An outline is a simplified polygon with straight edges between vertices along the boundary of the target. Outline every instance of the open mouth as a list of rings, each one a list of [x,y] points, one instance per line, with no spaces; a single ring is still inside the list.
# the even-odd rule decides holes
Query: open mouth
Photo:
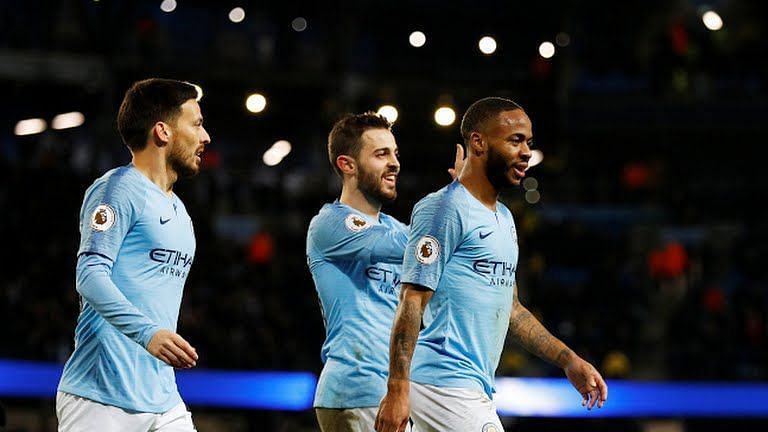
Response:
[[[513,166],[513,169],[517,177],[524,178],[526,174],[526,170],[528,169],[528,164],[518,164]]]
[[[397,174],[393,173],[392,173],[385,175],[383,178],[384,183],[392,187],[396,186],[396,184]]]

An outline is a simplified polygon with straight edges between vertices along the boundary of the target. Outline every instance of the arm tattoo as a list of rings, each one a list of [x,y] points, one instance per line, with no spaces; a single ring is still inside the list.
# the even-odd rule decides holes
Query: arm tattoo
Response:
[[[510,321],[509,331],[513,339],[524,348],[533,354],[545,360],[562,368],[566,365],[572,354],[572,352],[564,343],[554,336],[523,306],[519,302],[515,302],[514,309]]]
[[[410,371],[411,362],[419,332],[423,311],[422,306],[413,301],[401,301],[397,311],[392,331],[390,351],[390,378],[408,379]]]

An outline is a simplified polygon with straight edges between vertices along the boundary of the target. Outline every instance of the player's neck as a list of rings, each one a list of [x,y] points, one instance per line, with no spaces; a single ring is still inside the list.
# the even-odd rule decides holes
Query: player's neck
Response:
[[[378,219],[381,208],[381,203],[371,199],[359,189],[355,187],[343,186],[339,201],[344,204],[349,206],[365,214],[369,215]]]
[[[145,148],[144,150],[134,153],[132,162],[135,167],[152,182],[156,184],[159,188],[169,196],[172,194],[173,186],[178,177],[177,173],[167,164],[163,155],[151,148]]]
[[[469,192],[472,195],[486,207],[490,210],[495,212],[499,192],[495,186],[491,183],[487,175],[483,169],[475,164],[467,163],[459,177],[459,181]]]

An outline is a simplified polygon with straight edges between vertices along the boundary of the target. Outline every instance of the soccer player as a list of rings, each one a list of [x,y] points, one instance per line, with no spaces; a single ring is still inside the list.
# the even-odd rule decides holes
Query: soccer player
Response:
[[[598,371],[550,333],[519,301],[516,280],[518,248],[515,224],[510,210],[497,199],[500,190],[509,185],[520,185],[530,160],[533,134],[531,122],[523,109],[511,100],[492,97],[479,100],[469,107],[462,120],[461,131],[467,150],[466,165],[456,181],[419,201],[412,212],[409,241],[404,258],[401,295],[392,330],[387,393],[380,404],[375,427],[378,432],[402,431],[410,417],[419,431],[503,431],[493,400],[494,378],[507,332],[518,343],[536,355],[564,369],[566,376],[583,397],[582,405],[602,407],[607,398],[607,387]]]
[[[307,234],[307,258],[319,298],[327,335],[320,353],[324,364],[316,390],[314,405],[319,425],[323,432],[372,431],[377,408],[386,388],[388,342],[400,287],[400,271],[408,234],[408,226],[381,211],[382,204],[392,202],[397,197],[396,182],[399,171],[398,148],[388,119],[371,112],[350,114],[337,121],[329,134],[328,143],[329,160],[342,179],[341,197],[333,203],[325,204],[311,222]],[[450,173],[460,172],[463,163],[463,149],[457,145],[456,162]]]
[[[76,288],[81,297],[81,309],[75,331],[75,349],[66,363],[58,388],[56,403],[59,432],[94,431],[195,431],[193,421],[177,390],[173,368],[194,368],[198,359],[197,351],[175,331],[185,282],[194,257],[196,245],[192,222],[181,199],[172,191],[178,178],[197,174],[200,169],[201,155],[211,139],[204,127],[196,87],[186,82],[153,78],[134,83],[126,92],[117,117],[118,131],[133,157],[130,164],[112,169],[96,180],[86,191],[80,213],[80,245],[77,255]]]

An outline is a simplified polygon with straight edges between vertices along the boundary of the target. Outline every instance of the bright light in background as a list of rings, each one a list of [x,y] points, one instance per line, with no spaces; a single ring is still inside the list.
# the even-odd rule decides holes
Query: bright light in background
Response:
[[[261,112],[265,109],[267,102],[266,98],[262,95],[258,93],[255,93],[248,96],[246,100],[246,107],[249,111],[253,113],[257,113]]]
[[[263,162],[268,166],[274,166],[278,164],[282,161],[282,157],[276,152],[271,149],[265,152],[263,156]]]
[[[245,17],[245,12],[243,8],[241,7],[234,7],[229,13],[229,19],[234,23],[239,23],[243,21]]]
[[[526,191],[531,190],[536,190],[538,187],[538,182],[535,178],[531,177],[526,177],[523,181],[522,185]]]
[[[561,32],[556,35],[555,41],[557,45],[561,47],[565,47],[569,45],[570,43],[570,35],[565,32]]]
[[[164,12],[169,13],[175,10],[177,6],[177,2],[174,0],[163,0],[160,6],[160,9]]]
[[[286,140],[279,140],[272,145],[263,155],[263,162],[268,166],[275,166],[281,162],[290,152],[292,147],[290,143]]]
[[[271,150],[283,157],[287,156],[291,152],[292,147],[289,141],[285,140],[278,140],[272,145]]]
[[[531,151],[532,154],[530,159],[528,163],[528,168],[526,169],[529,169],[539,164],[543,161],[544,157],[543,152],[540,150],[536,149]]]
[[[15,135],[19,136],[36,134],[42,132],[46,129],[47,125],[44,119],[38,118],[32,118],[19,121],[16,125],[14,131]]]
[[[551,42],[547,41],[541,43],[538,49],[540,55],[544,58],[548,59],[554,56],[555,52],[555,46]]]
[[[394,123],[397,119],[399,114],[397,109],[391,105],[383,105],[377,110],[377,114],[381,115],[387,119],[390,123]]]
[[[714,31],[720,30],[723,26],[723,21],[721,17],[715,12],[710,10],[706,12],[702,15],[702,20],[707,29]]]
[[[193,85],[191,86],[195,87],[197,94],[196,101],[200,101],[204,95],[202,87],[199,86],[199,85],[191,83],[188,84]]]
[[[482,53],[489,55],[495,52],[497,47],[497,43],[496,43],[495,39],[489,36],[485,36],[479,40],[478,45],[479,48]]]
[[[456,113],[452,108],[443,106],[437,109],[434,114],[434,119],[437,124],[443,126],[448,126],[454,123],[456,117]]]
[[[539,190],[532,189],[534,190],[530,190],[526,191],[525,196],[526,201],[530,204],[534,204],[538,203],[541,197],[541,194],[537,191]]]
[[[291,26],[294,31],[299,32],[305,31],[308,25],[308,24],[306,19],[302,17],[297,17],[292,21]]]
[[[71,128],[79,126],[83,124],[85,119],[83,114],[79,112],[70,112],[56,115],[52,121],[51,127],[58,130]]]
[[[423,32],[419,31],[413,31],[409,36],[409,43],[414,47],[422,47],[426,42],[426,36]]]

